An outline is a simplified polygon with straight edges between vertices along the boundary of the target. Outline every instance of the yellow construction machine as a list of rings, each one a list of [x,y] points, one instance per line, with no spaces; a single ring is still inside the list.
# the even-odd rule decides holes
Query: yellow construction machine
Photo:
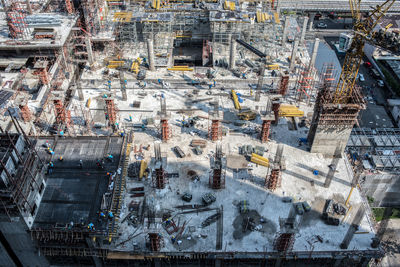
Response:
[[[245,111],[238,114],[238,116],[241,120],[245,120],[247,121],[251,120],[255,120],[257,115],[257,113],[253,111],[249,110],[247,111]]]
[[[146,177],[147,162],[145,160],[141,160],[140,165],[139,177],[140,181],[145,175]]]
[[[269,161],[268,159],[258,155],[256,153],[252,153],[250,161],[254,163],[262,166],[269,167]]]

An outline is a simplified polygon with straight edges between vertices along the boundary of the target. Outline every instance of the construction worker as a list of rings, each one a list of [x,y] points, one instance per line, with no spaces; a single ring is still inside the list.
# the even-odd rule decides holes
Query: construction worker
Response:
[[[216,81],[214,79],[213,84],[213,86],[216,87]]]
[[[105,219],[105,217],[106,217],[104,212],[102,210],[99,215],[100,216],[99,220]]]
[[[95,230],[94,224],[91,222],[88,224],[88,229],[93,230]]]
[[[110,154],[108,154],[107,157],[108,160],[112,162],[113,160],[113,156]]]
[[[83,162],[80,158],[79,162],[79,166],[82,170],[83,166]]]
[[[212,84],[209,84],[209,90],[211,90],[212,86]]]
[[[111,221],[112,220],[114,216],[111,210],[110,212],[109,210],[108,217]]]
[[[96,164],[98,167],[99,168],[103,168],[103,167],[100,160],[97,160]]]
[[[64,135],[64,131],[62,130],[61,129],[59,133],[62,138]]]
[[[174,244],[176,240],[176,237],[173,235],[171,236],[171,240]]]
[[[47,150],[48,153],[52,155],[54,154],[54,152],[51,147],[48,147]]]
[[[48,164],[48,169],[47,173],[50,174],[53,172],[54,164],[50,161]]]
[[[131,123],[132,121],[133,120],[131,115],[129,115],[129,119]]]
[[[60,156],[59,159],[59,161],[63,161],[63,156]]]

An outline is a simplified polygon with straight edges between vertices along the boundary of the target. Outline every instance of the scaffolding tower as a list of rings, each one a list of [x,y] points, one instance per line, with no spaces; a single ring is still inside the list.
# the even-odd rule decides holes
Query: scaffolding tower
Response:
[[[10,37],[14,39],[28,39],[31,32],[27,24],[26,20],[27,12],[25,7],[26,1],[16,0],[9,0],[5,1],[6,19],[7,23]]]
[[[56,123],[60,125],[66,125],[68,128],[71,124],[71,112],[70,110],[66,110],[65,106],[61,98],[55,98],[53,101],[55,110],[56,118]]]
[[[30,140],[28,139],[17,121],[12,118],[12,120],[18,133],[10,133],[1,129],[0,140],[0,147],[2,152],[0,160],[0,167],[3,178],[0,181],[1,188],[0,201],[0,212],[5,212],[10,220],[12,216],[21,215],[25,220],[29,228],[32,227],[33,219],[37,212],[40,200],[40,196],[43,194],[45,186],[44,173],[44,166]]]
[[[216,146],[216,150],[215,155],[211,160],[211,168],[212,170],[209,177],[209,184],[212,189],[221,189],[225,188],[225,181],[226,171],[225,167],[226,165],[223,158],[222,147],[221,143],[219,141]]]

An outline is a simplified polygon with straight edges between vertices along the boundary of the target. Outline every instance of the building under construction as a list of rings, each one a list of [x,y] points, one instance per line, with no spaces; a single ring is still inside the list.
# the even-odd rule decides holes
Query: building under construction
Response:
[[[215,266],[243,264],[247,266],[293,266],[298,263],[309,266],[363,266],[384,255],[366,197],[359,188],[361,160],[347,155],[359,145],[352,141],[361,130],[353,130],[360,110],[366,108],[365,100],[355,81],[362,54],[363,37],[359,35],[341,70],[317,54],[320,41],[312,31],[315,12],[330,12],[329,7],[320,3],[312,7],[306,1],[296,4],[296,10],[288,15],[290,1],[241,1],[207,0],[203,1],[57,0],[1,0],[0,71],[0,260],[6,266],[113,266],[126,265],[153,266],[188,265]],[[375,17],[378,21],[385,13],[399,10],[398,3],[376,1]],[[353,11],[346,1],[341,12],[366,12],[364,5]],[[387,49],[396,54],[399,43],[397,38]],[[365,32],[374,25],[359,18]]]

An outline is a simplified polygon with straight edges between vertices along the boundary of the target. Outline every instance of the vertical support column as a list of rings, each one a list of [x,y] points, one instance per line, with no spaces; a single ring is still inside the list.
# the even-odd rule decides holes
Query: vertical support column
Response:
[[[282,39],[282,45],[283,47],[286,43],[286,39],[288,30],[289,22],[289,18],[287,15],[285,18],[285,22],[284,27]]]
[[[114,127],[116,122],[116,111],[113,99],[105,99],[106,105],[106,111],[107,111],[106,115],[106,119],[110,121],[109,122],[110,126]]]
[[[272,105],[272,109],[274,113],[275,119],[273,123],[276,125],[278,124],[279,120],[279,115],[280,103],[278,102],[273,102]]]
[[[310,22],[309,27],[309,31],[312,31],[313,30],[313,26],[314,20],[316,14],[315,13],[311,13],[310,16],[310,20],[309,18]]]
[[[174,36],[173,38],[171,35],[170,40],[168,51],[168,61],[167,66],[168,68],[172,68],[174,64],[173,56]]]
[[[280,95],[285,96],[287,92],[289,80],[289,75],[283,75],[281,78],[279,89],[279,94],[282,94]]]
[[[24,122],[27,122],[31,120],[32,116],[32,114],[28,106],[26,105],[28,104],[22,104],[20,105],[19,106],[19,107],[21,111],[21,116]]]
[[[222,173],[222,169],[218,168],[216,168],[212,170],[212,174],[211,184],[210,184],[212,189],[220,189],[225,187],[225,181]]]
[[[314,44],[311,58],[310,60],[308,69],[311,70],[313,68],[314,68],[316,58],[318,50],[320,39],[318,38],[316,38]]]
[[[164,119],[162,119],[161,122],[161,138],[163,142],[167,142],[169,140],[170,136],[170,130],[168,122],[168,120]]]
[[[94,60],[92,48],[92,44],[89,36],[87,35],[86,34],[85,39],[86,48],[88,55],[89,66],[90,64],[91,66],[94,62]]]
[[[82,86],[80,81],[78,81],[76,82],[77,86],[77,89],[79,100],[82,101],[84,100],[84,94],[83,96]]]
[[[157,233],[150,233],[148,234],[150,249],[151,251],[156,252],[160,250],[161,248],[161,244],[160,235]]]
[[[362,219],[365,213],[365,208],[362,206],[360,206],[346,234],[340,246],[341,249],[347,249],[355,233],[358,229]]]
[[[153,39],[149,39],[151,38],[147,39],[148,58],[149,64],[149,68],[151,71],[155,71],[154,58],[154,46]]]
[[[255,99],[256,102],[259,102],[260,100],[261,91],[263,87],[263,83],[265,71],[265,66],[266,65],[262,64],[258,81],[256,90]]]
[[[233,35],[231,35],[230,38],[230,52],[229,65],[229,69],[231,69],[231,70],[235,68],[235,64],[236,50],[237,43]]]
[[[299,41],[297,38],[294,42],[293,48],[291,56],[290,66],[289,67],[289,71],[292,71],[294,69],[296,61],[297,52]]]
[[[156,169],[153,175],[153,186],[158,189],[164,189],[166,185],[167,181],[166,177],[166,173],[162,166],[160,168]]]
[[[280,168],[275,168],[277,169],[272,169],[270,175],[266,177],[266,185],[265,185],[268,189],[272,191],[276,190],[276,188],[281,186],[281,172]]]
[[[305,36],[305,35],[307,28],[309,18],[306,15],[304,18],[302,30],[301,36],[300,43],[303,44]]]
[[[261,132],[260,137],[262,143],[264,143],[268,141],[270,130],[271,121],[269,120],[263,120]]]
[[[30,2],[30,0],[25,0],[27,8],[29,14],[32,14],[32,10]]]
[[[220,124],[220,121],[218,120],[213,119],[212,122],[210,131],[209,136],[212,141],[216,141],[220,139],[222,136],[222,132]]]

